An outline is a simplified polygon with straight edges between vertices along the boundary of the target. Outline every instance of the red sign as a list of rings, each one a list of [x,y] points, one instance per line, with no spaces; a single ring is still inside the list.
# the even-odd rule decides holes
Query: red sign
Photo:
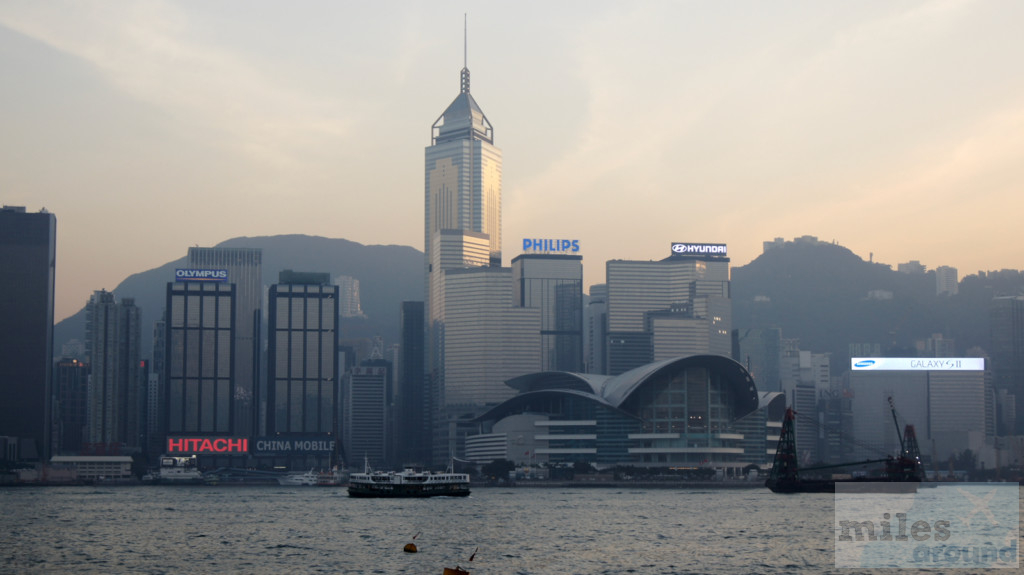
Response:
[[[248,438],[202,437],[167,437],[167,454],[203,454],[248,453]]]

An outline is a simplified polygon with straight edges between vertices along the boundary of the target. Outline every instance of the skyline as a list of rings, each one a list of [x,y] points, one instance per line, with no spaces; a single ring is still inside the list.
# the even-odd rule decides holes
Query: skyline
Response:
[[[0,203],[57,215],[56,322],[80,310],[94,290],[112,289],[129,275],[185,256],[189,246],[212,246],[232,237],[298,233],[343,238],[365,244],[402,244],[423,250],[423,150],[430,145],[430,126],[457,94],[463,59],[463,14],[468,12],[468,67],[473,75],[473,94],[494,126],[494,142],[503,151],[503,265],[509,265],[523,238],[571,238],[580,240],[586,287],[603,281],[607,259],[663,259],[674,241],[727,243],[733,267],[758,257],[764,240],[814,235],[891,266],[911,260],[956,267],[961,275],[1022,266],[1014,209],[1024,175],[1024,78],[1015,62],[1024,45],[1016,31],[1024,6],[1013,2],[936,1],[831,5],[799,2],[784,5],[647,2],[564,4],[519,3],[514,6],[397,2],[381,7],[342,2],[192,4],[172,2],[4,3],[0,12],[0,114],[7,132],[0,146]]]

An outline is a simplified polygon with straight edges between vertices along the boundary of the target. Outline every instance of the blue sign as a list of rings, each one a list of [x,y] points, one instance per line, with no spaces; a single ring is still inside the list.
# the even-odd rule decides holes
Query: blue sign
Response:
[[[194,281],[219,282],[228,282],[228,271],[221,269],[175,269],[175,278],[177,282]]]
[[[577,253],[580,249],[579,240],[557,239],[535,239],[523,238],[523,251],[527,251],[551,253],[551,252],[560,253]]]

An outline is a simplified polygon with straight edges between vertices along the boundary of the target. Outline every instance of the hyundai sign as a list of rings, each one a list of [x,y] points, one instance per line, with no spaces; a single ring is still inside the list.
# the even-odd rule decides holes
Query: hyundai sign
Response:
[[[692,255],[702,255],[727,256],[727,244],[689,243],[683,242],[677,242],[672,244],[671,249],[674,254]]]
[[[559,239],[537,239],[523,238],[523,252],[554,253],[578,253],[580,250],[579,240]]]
[[[968,357],[970,358],[851,358],[851,370],[920,371],[985,371],[984,358]]]
[[[177,282],[194,281],[217,282],[227,282],[228,278],[228,271],[223,269],[175,269],[175,278]]]

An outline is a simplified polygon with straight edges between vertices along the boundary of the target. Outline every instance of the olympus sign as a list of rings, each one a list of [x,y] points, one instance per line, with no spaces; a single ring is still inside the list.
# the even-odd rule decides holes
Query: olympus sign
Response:
[[[175,269],[175,275],[176,281],[202,281],[225,282],[228,280],[228,271],[223,269]]]
[[[685,243],[673,243],[671,247],[673,253],[678,254],[692,254],[715,255],[719,255],[723,256],[727,255],[727,248],[726,244]]]

